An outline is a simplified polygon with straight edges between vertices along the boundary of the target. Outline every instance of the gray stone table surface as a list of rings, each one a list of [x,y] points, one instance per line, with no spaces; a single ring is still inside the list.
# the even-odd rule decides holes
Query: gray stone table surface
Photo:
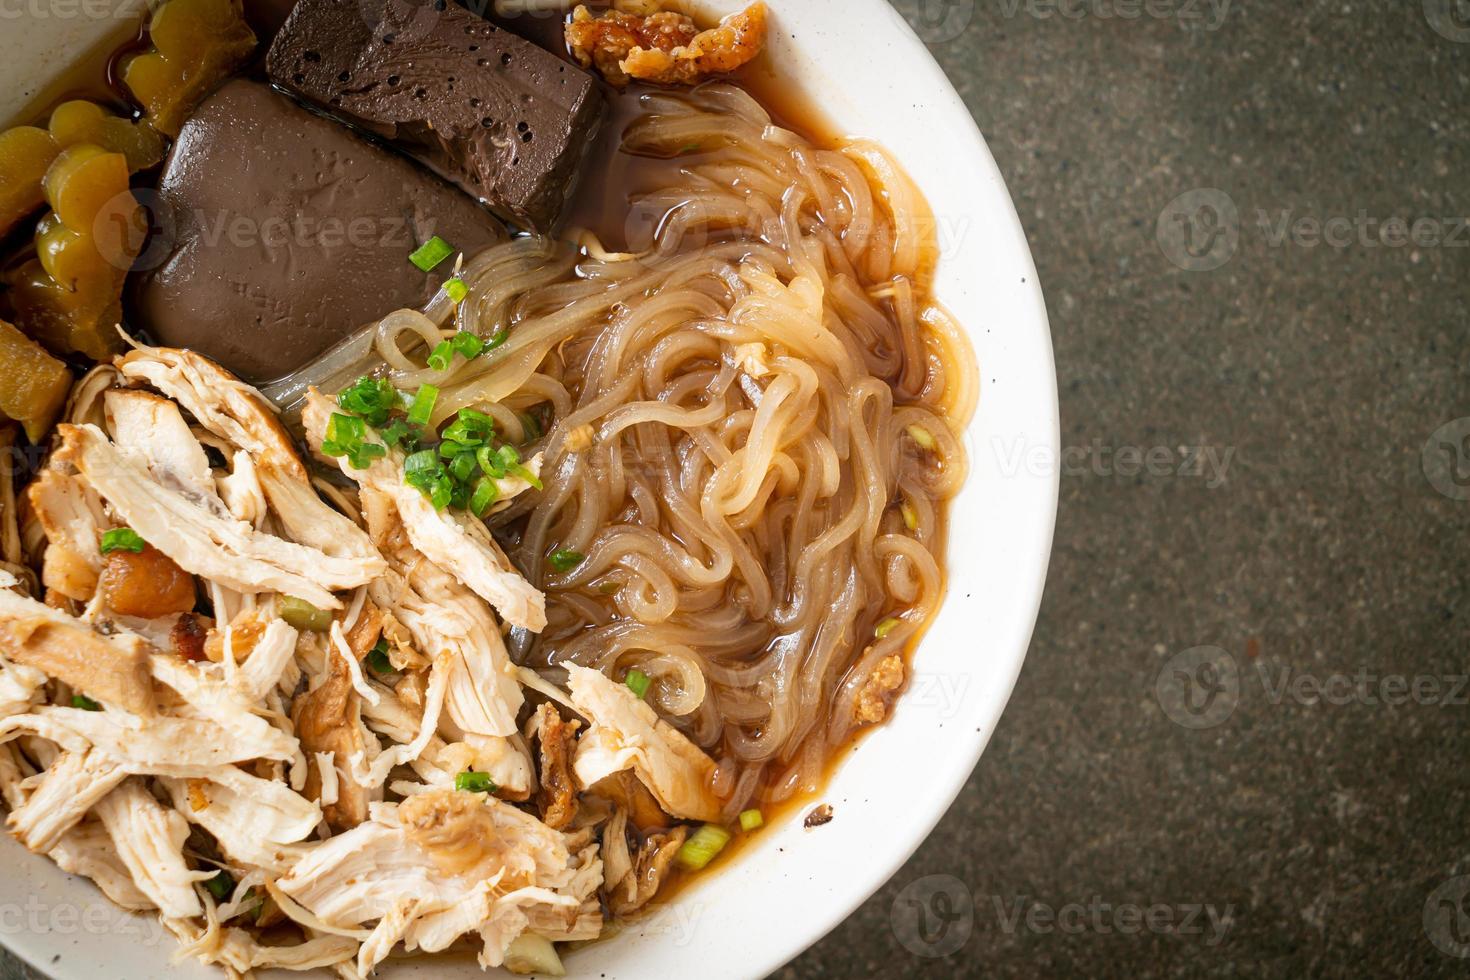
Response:
[[[900,0],[977,118],[1011,190],[1045,289],[1056,350],[1062,409],[1061,505],[1047,593],[1025,671],[987,752],[954,807],[909,864],[845,924],[778,974],[785,980],[838,976],[1423,976],[1463,974],[1470,941],[1470,845],[1465,676],[1470,594],[1464,543],[1470,530],[1470,330],[1465,311],[1470,270],[1470,9],[1446,0]]]

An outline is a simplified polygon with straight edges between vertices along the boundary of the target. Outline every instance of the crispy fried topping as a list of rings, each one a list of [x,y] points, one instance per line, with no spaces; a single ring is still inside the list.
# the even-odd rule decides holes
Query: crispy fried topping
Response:
[[[729,73],[754,59],[763,48],[766,30],[766,7],[758,1],[744,11],[726,18],[719,26],[701,33],[688,15],[666,11],[644,16],[612,10],[598,18],[585,6],[578,6],[566,30],[566,39],[573,53],[584,67],[596,67],[609,83],[621,87],[633,80],[669,85],[695,85],[713,75]]]
[[[905,665],[901,656],[896,654],[884,659],[878,663],[858,693],[854,705],[854,719],[862,724],[876,724],[885,720],[890,705],[905,681]]]
[[[575,747],[575,734],[580,722],[564,722],[554,706],[547,702],[538,708],[535,725],[539,733],[541,772],[541,789],[538,800],[544,823],[556,830],[564,829],[571,824],[577,812],[576,788],[571,769],[571,760]]]

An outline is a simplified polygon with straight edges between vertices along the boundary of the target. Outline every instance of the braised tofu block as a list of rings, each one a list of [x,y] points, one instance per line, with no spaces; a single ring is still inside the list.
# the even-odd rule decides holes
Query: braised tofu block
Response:
[[[452,272],[452,259],[424,273],[408,259],[412,251],[436,235],[467,256],[505,239],[504,229],[491,214],[422,168],[305,109],[261,83],[236,78],[219,89],[186,122],[166,162],[158,191],[155,237],[142,258],[134,305],[139,324],[165,345],[200,351],[253,383],[271,380],[293,371],[359,327],[399,308],[422,306]]]
[[[271,47],[266,65],[271,82],[333,115],[380,137],[450,180],[507,220],[529,231],[549,232],[556,223],[607,106],[593,77],[533,44],[452,3],[444,7],[380,0],[300,0]]]

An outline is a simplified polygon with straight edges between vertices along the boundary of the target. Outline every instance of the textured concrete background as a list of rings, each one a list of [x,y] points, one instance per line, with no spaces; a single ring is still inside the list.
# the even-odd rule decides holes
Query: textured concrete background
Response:
[[[1466,419],[1426,445],[1439,427],[1470,414],[1470,290],[1470,4],[1414,0],[1238,0],[901,2],[978,119],[1018,206],[1048,301],[1060,383],[1064,453],[1056,544],[1040,621],[1021,681],[988,750],[958,802],[910,864],[849,921],[784,972],[782,978],[923,973],[1028,977],[1465,975],[1470,928],[1454,915],[1470,886],[1466,701],[1467,584]],[[1180,446],[1213,448],[1226,477],[1179,476]],[[1326,245],[1297,220],[1336,221]],[[1422,243],[1397,247],[1398,218]],[[1157,453],[1141,473],[1130,447]]]
[[[1031,242],[1050,311],[1063,401],[1062,502],[1051,574],[1034,643],[1018,688],[986,755],[954,808],[912,862],[840,929],[781,973],[782,980],[883,974],[1128,977],[1464,974],[1470,919],[1456,917],[1470,884],[1465,647],[1470,602],[1463,542],[1470,531],[1470,419],[1470,395],[1470,335],[1466,317],[1470,200],[1470,9],[1456,0],[898,0],[964,95],[1000,164]],[[1419,240],[1399,247],[1400,226]]]

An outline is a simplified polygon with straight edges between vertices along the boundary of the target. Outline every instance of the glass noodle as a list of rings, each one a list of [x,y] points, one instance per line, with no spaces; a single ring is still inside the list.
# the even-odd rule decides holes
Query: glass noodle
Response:
[[[512,633],[516,661],[550,672],[568,660],[614,672],[637,668],[652,678],[651,701],[719,762],[717,779],[731,818],[757,799],[775,802],[818,786],[828,755],[858,727],[853,704],[876,664],[906,650],[941,602],[944,502],[959,488],[966,466],[957,436],[973,409],[978,385],[973,357],[959,329],[925,297],[933,258],[933,220],[919,191],[879,148],[861,141],[825,151],[778,127],[750,96],[731,86],[708,85],[692,93],[643,95],[640,116],[624,135],[625,152],[672,161],[634,206],[651,217],[638,253],[611,254],[587,231],[574,244],[537,237],[519,238],[469,259],[460,273],[469,295],[457,308],[442,294],[423,312],[399,311],[379,323],[375,344],[399,387],[439,385],[436,423],[464,406],[490,413],[505,438],[544,450],[544,493],[526,495],[491,520],[522,571],[548,594],[549,627],[542,634]],[[458,329],[507,339],[493,351],[440,372],[423,367],[426,350]],[[523,414],[541,405],[555,422],[543,436],[528,430]],[[546,559],[557,548],[580,552],[586,560],[557,572]]]

